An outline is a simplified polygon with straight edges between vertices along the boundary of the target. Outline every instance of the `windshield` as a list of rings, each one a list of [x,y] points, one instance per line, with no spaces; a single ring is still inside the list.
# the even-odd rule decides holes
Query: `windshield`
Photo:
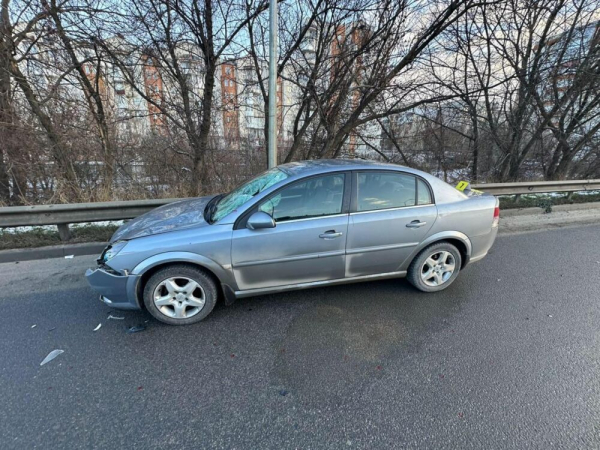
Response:
[[[240,186],[219,200],[214,209],[213,213],[210,218],[210,222],[214,223],[227,215],[247,202],[261,192],[273,185],[289,177],[281,169],[274,168],[265,172]]]

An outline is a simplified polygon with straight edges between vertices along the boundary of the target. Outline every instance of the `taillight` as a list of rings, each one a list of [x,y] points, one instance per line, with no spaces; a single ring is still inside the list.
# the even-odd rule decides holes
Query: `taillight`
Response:
[[[493,220],[492,227],[497,227],[499,224],[500,210],[499,206],[496,206],[494,210]]]

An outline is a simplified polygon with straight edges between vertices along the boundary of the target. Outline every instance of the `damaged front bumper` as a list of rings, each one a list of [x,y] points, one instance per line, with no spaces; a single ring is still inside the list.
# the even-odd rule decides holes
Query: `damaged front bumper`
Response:
[[[137,282],[139,278],[137,275],[126,274],[121,274],[108,268],[99,267],[95,269],[88,269],[86,272],[86,278],[91,288],[100,293],[100,300],[113,308],[120,309],[136,310],[141,309],[136,293]]]

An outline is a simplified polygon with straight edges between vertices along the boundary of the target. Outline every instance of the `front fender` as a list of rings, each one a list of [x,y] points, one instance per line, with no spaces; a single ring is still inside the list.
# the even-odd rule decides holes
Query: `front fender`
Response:
[[[463,263],[463,267],[469,261],[472,251],[472,245],[468,236],[461,232],[455,231],[444,231],[431,235],[419,244],[405,261],[401,270],[406,270],[416,255],[426,247],[436,242],[451,239],[458,240],[464,244],[466,249],[466,259]]]
[[[190,263],[199,265],[211,271],[218,278],[220,283],[230,286],[236,291],[237,287],[230,265],[224,266],[209,258],[192,252],[167,252],[154,255],[137,264],[131,272],[132,275],[137,275],[141,277],[146,272],[154,267],[168,263]]]

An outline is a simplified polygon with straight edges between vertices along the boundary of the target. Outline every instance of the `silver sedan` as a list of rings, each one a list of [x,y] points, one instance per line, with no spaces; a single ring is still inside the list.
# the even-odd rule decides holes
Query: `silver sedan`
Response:
[[[87,271],[86,276],[92,288],[100,292],[100,299],[111,307],[125,309],[147,309],[156,319],[169,324],[180,325],[198,322],[209,315],[220,297],[227,305],[242,297],[344,283],[406,277],[420,291],[437,292],[450,286],[465,266],[484,257],[496,238],[499,215],[497,198],[476,192],[463,193],[427,173],[400,166],[366,161],[320,160],[286,164],[267,171],[226,194],[185,200],[163,206],[128,222],[118,229],[98,260],[98,267]]]

